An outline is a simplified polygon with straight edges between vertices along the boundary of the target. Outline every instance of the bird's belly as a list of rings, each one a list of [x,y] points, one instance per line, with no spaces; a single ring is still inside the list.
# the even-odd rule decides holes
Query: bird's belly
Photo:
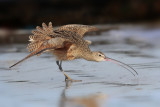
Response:
[[[71,52],[67,52],[66,50],[54,50],[53,53],[55,55],[57,60],[63,60],[61,61],[68,60],[74,60],[75,58],[72,54]]]

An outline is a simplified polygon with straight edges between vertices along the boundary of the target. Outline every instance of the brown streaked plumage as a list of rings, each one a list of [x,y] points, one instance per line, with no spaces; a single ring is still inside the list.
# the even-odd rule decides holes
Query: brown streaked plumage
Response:
[[[89,61],[98,61],[96,62],[103,61],[111,61],[111,60],[115,62],[119,65],[122,66],[128,70],[132,70],[136,72],[137,73],[134,69],[127,65],[119,61],[106,57],[103,53],[98,51],[96,52],[91,51],[89,47],[89,44],[91,44],[91,42],[87,40],[84,40],[83,37],[86,32],[96,31],[97,29],[96,27],[92,26],[82,25],[74,24],[66,25],[62,26],[57,29],[53,30],[52,23],[50,22],[48,26],[44,23],[42,23],[42,28],[38,26],[35,28],[37,29],[32,31],[33,35],[30,35],[29,38],[31,43],[29,43],[27,48],[29,52],[32,52],[28,56],[11,66],[10,68],[31,57],[35,55],[39,55],[43,53],[44,52],[48,51],[52,53],[56,56],[57,61],[56,62],[59,67],[59,69],[63,72],[65,76],[65,80],[71,80],[71,79],[63,70],[61,66],[62,62],[63,61],[68,60],[72,60],[82,58]]]

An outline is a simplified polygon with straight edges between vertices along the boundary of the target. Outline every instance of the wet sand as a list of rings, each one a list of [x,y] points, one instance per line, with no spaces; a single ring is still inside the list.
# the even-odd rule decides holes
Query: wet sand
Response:
[[[160,36],[160,29],[158,28],[153,30],[135,29],[131,29],[127,28],[112,30],[108,32],[104,32],[99,35],[85,38],[93,41],[93,45],[91,45],[91,50],[98,50],[103,52],[109,57],[119,60],[128,64],[134,68],[138,72],[139,76],[134,76],[129,72],[125,69],[110,62],[91,62],[83,60],[82,59],[73,61],[63,62],[63,68],[69,76],[73,79],[81,80],[83,82],[65,83],[63,74],[59,70],[55,62],[55,58],[51,55],[46,53],[38,57],[37,56],[33,57],[21,64],[11,69],[7,68],[11,65],[28,55],[28,52],[25,50],[26,44],[17,44],[1,46],[0,49],[0,107],[74,107],[77,105],[82,105],[88,107],[93,107],[92,103],[96,107],[159,107],[160,103],[159,101],[160,97],[160,48],[157,41]]]

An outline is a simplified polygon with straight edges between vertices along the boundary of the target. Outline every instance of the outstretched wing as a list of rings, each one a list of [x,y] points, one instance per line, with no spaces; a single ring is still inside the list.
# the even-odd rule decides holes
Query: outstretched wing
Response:
[[[82,38],[86,32],[98,31],[97,30],[99,29],[93,26],[84,25],[76,24],[68,24],[70,25],[65,25],[60,27],[53,32],[65,31],[69,31],[74,32],[81,36]]]
[[[42,23],[42,28],[38,26],[35,28],[37,29],[32,31],[33,35],[30,35],[29,38],[31,40],[28,40],[32,43],[29,43],[27,48],[29,52],[32,52],[36,50],[46,41],[51,39],[52,38],[48,35],[52,35],[50,34],[54,35],[53,30],[52,24],[50,21],[48,26],[44,23]]]
[[[61,48],[65,47],[64,46],[64,44],[65,40],[62,38],[53,38],[49,40],[45,43],[44,43],[37,49],[31,53],[23,59],[19,61],[11,66],[10,67],[10,68],[18,64],[31,57],[35,55],[39,55],[43,53],[44,52],[56,49]]]
[[[39,55],[46,51],[62,48],[63,48],[66,43],[69,42],[68,40],[60,37],[54,37],[56,38],[50,37],[51,33],[53,35],[57,35],[53,33],[52,23],[50,21],[49,26],[48,26],[44,23],[42,24],[42,28],[38,26],[37,29],[37,30],[32,31],[33,35],[29,36],[31,43],[29,44],[27,48],[29,52],[31,52],[30,54],[23,59],[14,64],[15,65],[10,66],[10,68],[18,64],[31,57],[35,55]]]

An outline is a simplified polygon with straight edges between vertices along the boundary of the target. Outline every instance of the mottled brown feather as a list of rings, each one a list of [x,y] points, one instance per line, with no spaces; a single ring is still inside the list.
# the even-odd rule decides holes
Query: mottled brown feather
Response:
[[[42,28],[38,26],[35,28],[37,29],[31,32],[34,34],[29,36],[30,40],[31,43],[29,43],[27,48],[29,52],[31,52],[32,53],[20,61],[15,64],[10,67],[12,67],[34,55],[39,55],[48,50],[52,52],[55,54],[58,60],[72,60],[76,58],[80,58],[80,56],[77,56],[79,50],[81,53],[90,52],[90,50],[86,41],[82,39],[82,37],[86,32],[95,30],[95,27],[91,27],[83,25],[69,25],[63,26],[58,29],[54,31],[53,30],[52,23],[50,22],[48,26],[44,23],[42,23]]]
[[[55,30],[58,31],[68,31],[75,32],[82,37],[83,37],[86,32],[96,31],[99,29],[95,28],[97,27],[84,25],[76,24],[69,24],[71,25],[66,25],[62,26]]]
[[[42,23],[42,27],[44,31],[47,31],[48,27],[45,23]]]
[[[64,42],[64,47],[60,48],[54,50],[53,53],[57,58],[59,60],[72,60],[76,57],[73,56],[71,47],[75,46],[74,45],[73,43],[69,42]]]
[[[52,23],[50,22],[48,26],[44,23],[42,23],[42,28],[38,26],[35,28],[37,29],[32,31],[33,35],[30,35],[29,38],[31,42],[32,43],[29,43],[27,48],[29,52],[35,51],[36,50],[45,42],[50,39],[52,38],[48,35],[51,34],[53,32]]]
[[[51,34],[53,31],[52,23],[50,21],[48,26],[50,27],[48,27]]]
[[[37,25],[36,30],[44,34],[45,31],[39,26],[38,27]]]
[[[42,35],[44,34],[42,32],[35,30],[34,31],[33,29],[32,34],[37,35],[43,36]]]

